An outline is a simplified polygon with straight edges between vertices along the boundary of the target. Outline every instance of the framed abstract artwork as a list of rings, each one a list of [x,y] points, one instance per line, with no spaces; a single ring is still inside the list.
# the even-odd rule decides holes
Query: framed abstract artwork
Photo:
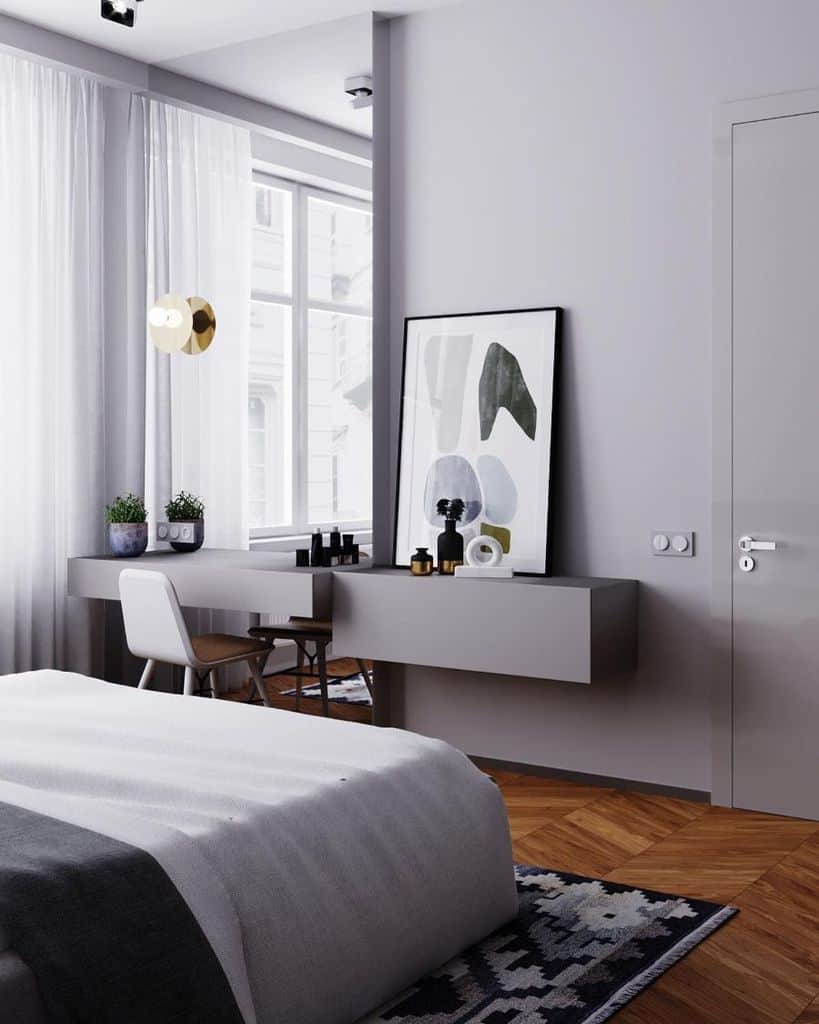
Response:
[[[554,441],[554,418],[562,309],[550,308],[431,317],[412,317],[405,320],[404,356],[394,554],[395,565],[408,565],[413,551],[421,545],[433,549],[444,522],[435,509],[440,498],[461,498],[466,506],[459,528],[466,542],[479,535],[495,536],[503,548],[504,563],[520,573],[548,575],[550,571],[550,494]]]

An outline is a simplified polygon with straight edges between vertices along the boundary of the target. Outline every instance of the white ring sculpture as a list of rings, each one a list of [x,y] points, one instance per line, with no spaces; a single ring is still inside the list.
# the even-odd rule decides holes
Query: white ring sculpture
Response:
[[[467,546],[465,554],[467,565],[477,567],[494,567],[500,565],[503,556],[503,552],[500,542],[495,538],[484,534],[471,540]],[[489,548],[491,553],[487,556],[480,551],[483,546]]]

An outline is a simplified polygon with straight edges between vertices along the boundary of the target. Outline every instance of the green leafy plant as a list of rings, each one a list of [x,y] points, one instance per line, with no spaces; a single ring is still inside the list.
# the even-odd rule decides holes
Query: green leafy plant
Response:
[[[170,522],[179,521],[195,520],[203,517],[205,509],[204,504],[201,499],[184,491],[182,491],[165,506],[165,512]]]
[[[458,522],[462,519],[465,509],[465,504],[463,500],[459,498],[449,499],[442,498],[437,502],[436,509],[438,515],[448,520],[453,520]]]
[[[110,505],[105,505],[106,522],[120,524],[129,523],[134,524],[145,523],[147,516],[144,499],[129,492],[116,498]]]

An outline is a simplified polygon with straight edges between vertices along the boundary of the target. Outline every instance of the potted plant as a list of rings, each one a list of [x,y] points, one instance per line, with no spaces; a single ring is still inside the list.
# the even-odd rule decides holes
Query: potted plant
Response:
[[[171,525],[168,538],[172,548],[179,552],[193,552],[201,548],[204,541],[204,514],[205,506],[201,499],[183,490],[164,507],[169,524],[183,524],[192,526],[192,530],[185,531],[191,538],[183,540],[174,538],[174,533],[179,538],[182,531]]]
[[[437,545],[438,565],[439,573],[443,575],[453,575],[457,566],[463,565],[464,559],[464,537],[456,530],[456,524],[461,521],[465,510],[465,504],[461,498],[447,499],[442,498],[437,503],[436,510],[438,515],[445,519],[445,531],[438,535]]]
[[[145,552],[148,544],[148,527],[144,499],[131,493],[118,496],[105,510],[108,527],[108,538],[111,551],[115,557],[137,557]]]

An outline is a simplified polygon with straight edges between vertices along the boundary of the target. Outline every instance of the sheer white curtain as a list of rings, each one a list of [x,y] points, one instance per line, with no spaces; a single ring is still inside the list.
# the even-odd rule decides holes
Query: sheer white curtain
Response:
[[[98,608],[66,596],[66,558],[106,550],[102,507],[118,490],[143,488],[153,523],[171,494],[183,488],[201,494],[206,504],[206,542],[209,546],[246,547],[247,387],[252,213],[250,139],[247,131],[165,105],[109,90],[91,79],[0,54],[0,559],[0,673],[52,666],[101,673],[102,625]],[[217,336],[209,351],[200,357],[159,355],[147,342],[145,323],[148,302],[167,291],[206,296],[217,312]],[[241,628],[243,623],[204,614],[194,626],[201,629]]]
[[[167,498],[182,489],[201,495],[205,505],[205,546],[240,549],[248,547],[247,492],[247,426],[251,275],[252,175],[250,136],[247,130],[148,99],[144,106],[147,170],[147,276],[148,302],[169,291],[206,298],[214,308],[217,324],[215,340],[203,355],[162,354],[149,344],[146,374],[146,503],[152,520],[162,519]],[[249,616],[216,610],[190,611],[185,615],[193,632],[245,632]],[[224,682],[235,689],[247,673],[225,673]]]
[[[148,302],[169,291],[206,298],[216,311],[217,329],[213,344],[202,356],[164,355],[148,345],[146,420],[146,500],[153,519],[164,516],[163,507],[171,494],[184,489],[200,495],[205,503],[206,547],[247,548],[247,386],[250,321],[252,203],[250,134],[247,130],[155,101],[145,101],[147,167]]]
[[[93,612],[88,603],[66,598],[66,558],[99,550],[103,540],[105,441],[102,396],[105,367],[102,290],[103,89],[98,83],[0,53],[0,440],[0,673],[50,666],[92,670]]]

